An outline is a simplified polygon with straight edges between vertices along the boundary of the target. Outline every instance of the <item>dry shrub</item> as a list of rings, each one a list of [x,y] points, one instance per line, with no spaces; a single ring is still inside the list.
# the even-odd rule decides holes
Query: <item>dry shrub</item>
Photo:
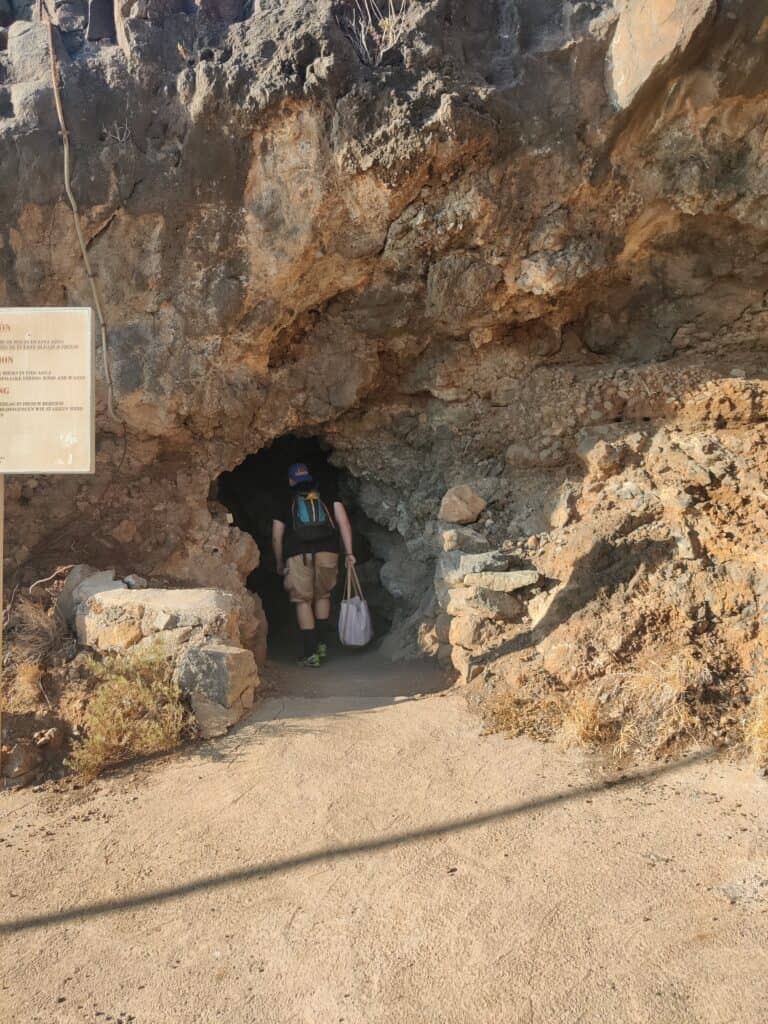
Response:
[[[540,740],[548,740],[562,727],[564,713],[562,698],[558,695],[550,695],[530,697],[518,691],[499,695],[489,703],[488,709],[492,731],[506,732],[513,736],[527,735]]]
[[[598,696],[593,693],[578,693],[570,699],[560,732],[561,739],[567,747],[577,745],[592,746],[608,742],[616,736],[616,724],[605,718],[604,708]]]
[[[747,746],[754,761],[761,770],[768,771],[768,689],[763,689],[753,697],[749,707],[749,712],[745,732],[745,738]]]
[[[18,664],[31,663],[40,663],[48,659],[61,647],[66,633],[65,624],[55,608],[47,610],[39,603],[25,596],[19,600],[14,612],[13,647],[13,657]]]
[[[43,672],[39,665],[33,662],[26,661],[17,665],[15,671],[15,685],[22,697],[31,702],[37,703],[43,699],[44,695],[42,688],[42,682]]]
[[[745,698],[743,680],[737,666],[711,652],[705,655],[691,647],[675,651],[657,651],[654,658],[645,657],[643,665],[602,677],[599,683],[578,677],[568,690],[555,680],[546,681],[535,673],[518,680],[513,690],[495,697],[488,706],[493,727],[516,735],[525,734],[538,739],[550,739],[556,735],[568,746],[600,747],[610,757],[622,761],[631,756],[665,756],[678,753],[695,744],[740,740]],[[768,696],[754,700],[748,743],[757,759],[768,766]]]
[[[97,688],[86,710],[84,720],[84,737],[75,744],[67,764],[82,777],[92,779],[108,768],[136,757],[168,751],[179,745],[190,726],[189,714],[182,702],[181,692],[172,678],[172,665],[160,650],[149,650],[108,656],[101,662],[92,661],[92,671],[97,680]]]
[[[633,750],[658,755],[669,753],[706,740],[708,732],[719,719],[720,707],[711,699],[719,692],[711,666],[697,660],[688,650],[682,650],[661,661],[652,661],[642,670],[628,675],[620,694],[623,724],[617,741],[618,753],[624,754]],[[723,692],[723,700],[727,702],[727,692]]]
[[[410,13],[414,5],[413,0],[347,0],[337,18],[339,25],[350,40],[362,62],[371,66],[378,65],[387,51],[398,45],[405,34]]]

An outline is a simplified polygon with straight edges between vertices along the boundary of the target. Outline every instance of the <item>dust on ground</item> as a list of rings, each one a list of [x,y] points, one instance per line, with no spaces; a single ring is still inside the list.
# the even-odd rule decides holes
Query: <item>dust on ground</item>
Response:
[[[316,673],[278,666],[273,693],[231,735],[136,770],[126,770],[72,794],[14,790],[0,801],[0,837],[7,880],[2,926],[24,925],[3,935],[2,999],[23,1022],[175,1022],[387,1024],[522,1021],[563,1022],[763,1022],[768,961],[768,787],[747,768],[697,757],[608,780],[583,756],[525,739],[483,736],[461,697],[428,665],[393,667],[373,654],[338,661]]]

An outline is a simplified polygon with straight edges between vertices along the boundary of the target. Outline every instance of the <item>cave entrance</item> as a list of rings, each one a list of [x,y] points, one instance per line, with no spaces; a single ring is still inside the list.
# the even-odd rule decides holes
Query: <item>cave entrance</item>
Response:
[[[357,483],[347,470],[331,463],[332,449],[319,437],[288,434],[279,438],[267,447],[248,456],[233,470],[222,473],[215,483],[212,496],[230,511],[234,526],[250,534],[258,545],[261,553],[260,563],[247,578],[247,587],[261,598],[268,623],[270,655],[287,654],[296,649],[298,632],[294,612],[277,571],[271,541],[272,521],[275,510],[284,502],[288,491],[287,470],[293,462],[303,462],[307,464],[321,491],[325,489],[337,494],[346,507],[353,526],[354,548],[360,578],[371,610],[376,637],[380,640],[391,627],[396,602],[380,583],[381,560],[375,553],[369,537],[383,529],[371,522],[359,508],[356,499]],[[342,565],[337,589],[333,596],[332,621],[337,619],[344,576]]]

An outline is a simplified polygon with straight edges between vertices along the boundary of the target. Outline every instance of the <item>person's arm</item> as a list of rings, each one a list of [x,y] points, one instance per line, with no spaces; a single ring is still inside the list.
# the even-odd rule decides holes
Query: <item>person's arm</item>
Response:
[[[272,530],[272,545],[276,563],[277,571],[282,576],[285,571],[285,565],[283,555],[283,544],[285,533],[285,525],[281,520],[273,519]]]
[[[353,538],[351,525],[345,506],[337,500],[334,504],[334,515],[340,532],[345,558],[345,563],[347,567],[353,566],[356,560],[353,551]]]

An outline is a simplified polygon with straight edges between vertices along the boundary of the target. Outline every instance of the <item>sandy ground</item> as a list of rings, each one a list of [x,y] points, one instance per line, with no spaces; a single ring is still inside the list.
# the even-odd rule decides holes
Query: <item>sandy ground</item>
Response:
[[[745,769],[699,759],[611,785],[583,757],[531,742],[484,736],[457,693],[428,693],[441,685],[430,667],[391,668],[372,654],[312,673],[283,669],[280,687],[235,734],[183,754],[116,775],[68,796],[17,790],[0,798],[0,855],[3,867],[2,1018],[22,1022],[219,1022],[335,1024],[531,1022],[698,1022],[746,1024],[768,1020],[768,784]]]

